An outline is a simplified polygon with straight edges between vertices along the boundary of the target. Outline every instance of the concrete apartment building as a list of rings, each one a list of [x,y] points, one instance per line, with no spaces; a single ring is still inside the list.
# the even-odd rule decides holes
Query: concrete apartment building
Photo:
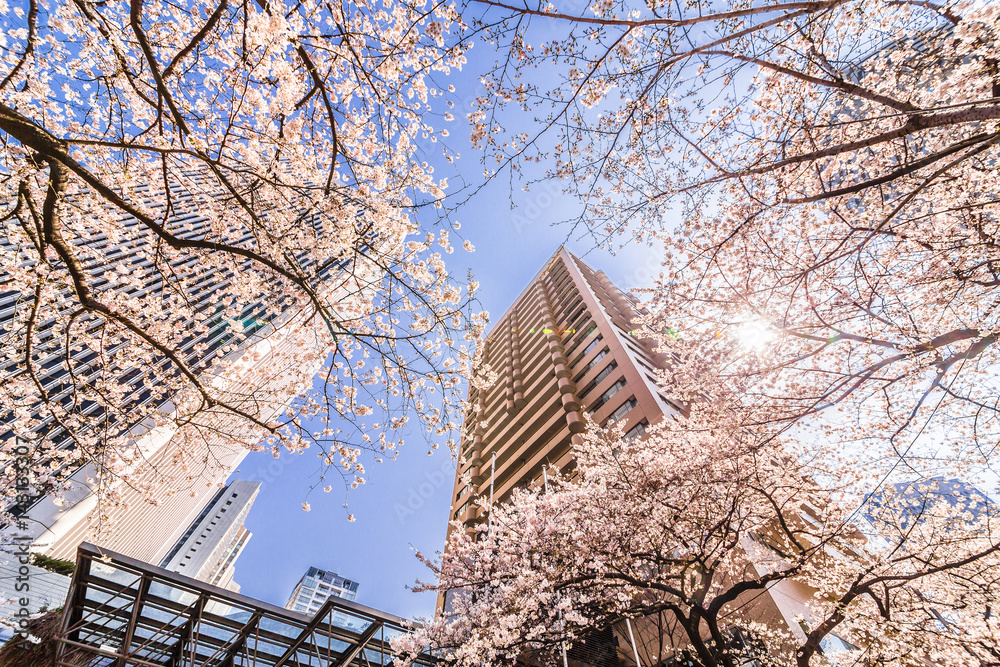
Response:
[[[562,247],[550,259],[494,327],[485,342],[484,362],[501,377],[487,391],[471,390],[468,400],[479,408],[478,421],[488,423],[462,442],[450,519],[462,521],[471,532],[486,516],[474,501],[494,487],[494,502],[503,503],[515,487],[540,484],[543,467],[553,467],[568,473],[574,465],[573,445],[578,444],[585,427],[583,412],[589,412],[597,423],[621,422],[627,437],[640,437],[648,426],[677,410],[658,391],[652,379],[653,370],[662,367],[665,358],[654,351],[654,341],[638,339],[631,334],[631,320],[637,315],[635,299],[617,289],[602,271],[595,271]]]
[[[486,337],[483,360],[499,377],[486,391],[470,390],[469,402],[478,408],[477,422],[487,424],[468,432],[462,441],[450,520],[460,522],[471,535],[480,530],[488,512],[476,500],[489,498],[492,482],[494,503],[504,503],[516,487],[539,488],[546,467],[568,473],[574,469],[574,446],[582,442],[586,412],[601,426],[619,421],[627,438],[641,438],[647,427],[680,410],[660,393],[652,378],[655,369],[666,369],[666,357],[655,351],[656,341],[639,339],[632,334],[632,319],[638,315],[636,299],[616,288],[602,271],[596,271],[562,247],[556,251]],[[684,664],[680,655],[664,654],[661,618],[637,618],[628,626],[607,628],[578,643],[568,656],[568,667],[665,667]],[[804,632],[795,618],[808,616],[807,602],[815,592],[794,581],[783,581],[761,593],[746,594],[732,606],[748,618],[797,634]],[[829,651],[841,650],[850,645],[833,636],[823,646]],[[748,536],[743,547],[751,554],[767,546]],[[439,605],[447,609],[447,600],[439,598]],[[758,576],[768,568],[760,566]]]
[[[234,579],[235,563],[252,535],[243,524],[260,488],[260,483],[235,480],[226,487],[218,491],[214,498],[191,524],[159,565],[163,568],[236,592],[241,589]]]

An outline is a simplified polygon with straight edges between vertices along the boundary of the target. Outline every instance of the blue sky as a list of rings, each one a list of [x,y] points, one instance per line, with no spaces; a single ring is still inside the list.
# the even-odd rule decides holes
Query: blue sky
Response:
[[[434,595],[412,593],[407,587],[431,574],[414,556],[413,547],[431,555],[443,547],[455,467],[445,447],[428,456],[423,436],[416,433],[400,451],[397,460],[368,467],[367,483],[346,495],[355,522],[348,523],[343,505],[345,494],[335,483],[332,493],[313,492],[309,497],[311,512],[304,512],[300,506],[319,468],[313,453],[274,459],[267,453],[250,454],[234,477],[262,481],[262,488],[245,524],[254,536],[237,563],[237,580],[244,594],[283,606],[298,579],[311,564],[359,582],[358,602],[406,617],[432,615]],[[460,250],[449,257],[451,270],[463,271],[469,265],[480,282],[482,304],[495,318],[500,317],[565,238],[566,227],[552,227],[549,223],[561,220],[565,211],[544,188],[535,188],[529,193],[511,189],[506,181],[496,181],[459,215],[463,232],[477,248],[471,255]],[[655,268],[653,252],[646,248],[631,248],[614,256],[604,251],[592,251],[584,260],[596,268],[604,269],[612,280],[623,287],[646,282]],[[566,244],[573,251],[581,255],[592,247],[583,240]]]
[[[308,487],[316,480],[317,460],[312,453],[275,459],[265,453],[251,453],[233,477],[262,481],[262,488],[245,524],[254,535],[238,562],[236,579],[244,594],[283,606],[298,579],[311,564],[359,582],[358,602],[406,617],[432,615],[435,596],[407,590],[419,578],[429,578],[430,572],[414,557],[414,547],[430,555],[443,547],[455,468],[445,447],[428,456],[423,436],[415,434],[396,460],[368,467],[367,484],[347,493],[347,501],[357,521],[350,523],[342,506],[346,495],[336,484],[332,493],[313,492],[308,498],[312,508],[308,514],[300,508]],[[456,216],[462,223],[462,232],[477,248],[472,255],[459,250],[449,257],[449,267],[460,276],[468,265],[481,283],[480,296],[484,307],[496,319],[507,309],[566,236],[567,228],[553,225],[566,215],[566,201],[551,194],[556,188],[533,187],[527,194],[504,180],[496,180]],[[585,239],[566,243],[570,250],[584,257],[589,264],[605,271],[614,282],[623,287],[647,284],[657,265],[656,254],[646,247],[631,247],[614,255],[593,249]]]
[[[276,461],[267,453],[251,453],[233,477],[262,481],[261,490],[245,524],[254,535],[237,563],[236,580],[247,595],[283,606],[304,570],[313,565],[359,582],[358,602],[406,617],[432,616],[436,597],[432,594],[415,594],[408,589],[418,578],[431,578],[431,572],[414,556],[414,547],[429,555],[443,549],[455,470],[448,451],[442,446],[430,457],[422,434],[409,436],[396,461],[366,466],[367,484],[345,494],[356,522],[348,523],[343,487],[335,484],[332,493],[313,492],[308,499],[313,509],[307,513],[300,508],[309,486],[317,481],[317,457],[309,451],[300,456],[286,455]],[[483,306],[495,319],[500,317],[561,243],[594,267],[603,270],[621,288],[648,285],[659,266],[658,254],[646,247],[631,246],[614,254],[593,248],[593,242],[585,238],[567,239],[569,227],[557,224],[573,215],[573,200],[560,194],[559,182],[535,184],[528,193],[520,189],[523,183],[502,173],[451,217],[461,223],[460,235],[477,247],[472,255],[459,248],[447,258],[449,269],[460,279],[470,267],[481,286],[479,294]],[[467,143],[468,132],[464,117],[471,108],[470,100],[482,89],[475,76],[494,55],[479,43],[463,73],[438,83],[442,89],[448,82],[456,86],[456,119],[449,127],[451,145],[463,156],[453,167],[432,156],[440,148],[427,142],[428,158],[451,184],[450,193],[463,183],[471,187],[484,169],[480,157]]]
[[[431,594],[413,594],[408,588],[418,579],[431,577],[430,571],[414,557],[414,547],[431,556],[443,548],[455,467],[444,447],[429,457],[423,435],[413,433],[395,461],[367,466],[367,484],[346,494],[355,523],[348,522],[343,487],[335,484],[332,493],[313,492],[308,499],[313,509],[307,513],[300,508],[310,485],[316,482],[317,460],[312,453],[273,460],[269,454],[250,454],[234,477],[262,481],[262,488],[245,524],[255,534],[237,564],[236,578],[247,595],[283,606],[302,573],[311,565],[336,572],[359,583],[358,602],[409,618],[432,615],[436,598]],[[452,217],[462,223],[461,234],[477,247],[471,255],[460,249],[448,257],[448,268],[460,278],[471,268],[480,284],[481,305],[497,320],[562,242],[596,269],[603,269],[615,284],[624,289],[649,285],[661,262],[656,250],[632,244],[614,254],[593,248],[593,242],[585,238],[567,238],[568,226],[557,224],[573,216],[573,200],[560,194],[561,184],[553,182],[533,185],[530,192],[523,192],[520,181],[501,174]],[[473,185],[484,169],[479,156],[465,142],[468,131],[462,124],[469,105],[461,103],[480,89],[471,73],[485,70],[473,58],[463,74],[450,80],[458,88],[457,119],[449,129],[463,156],[452,172],[438,163],[439,171],[453,184]]]

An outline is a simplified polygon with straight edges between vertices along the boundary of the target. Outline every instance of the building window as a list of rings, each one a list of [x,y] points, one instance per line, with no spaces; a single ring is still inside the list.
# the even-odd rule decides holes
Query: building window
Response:
[[[647,422],[644,420],[631,429],[623,436],[623,440],[627,443],[631,443],[643,435],[644,435],[648,426]]]
[[[604,339],[599,336],[587,347],[588,348],[573,358],[571,365],[575,366],[579,363],[599,345]],[[576,343],[566,354],[567,358],[573,356],[573,352],[580,343]]]
[[[624,388],[626,383],[624,379],[620,379],[601,395],[590,409],[590,412],[595,412],[601,407],[623,388]]]
[[[577,321],[587,312],[585,307],[581,306],[576,312],[569,320],[571,328],[575,328]],[[580,305],[580,299],[573,305],[576,306]]]
[[[606,423],[606,424],[610,425],[622,419],[637,405],[637,400],[633,397],[625,402],[610,415]]]
[[[610,364],[597,375],[594,381],[594,385],[598,384],[610,375],[618,366],[616,361],[612,361]]]
[[[592,369],[597,366],[600,361],[606,357],[609,351],[608,348],[605,347],[592,361],[588,363],[587,368],[588,371]]]
[[[616,361],[612,360],[612,362],[595,377],[579,395],[585,397],[594,389],[616,369],[617,369],[618,365]]]
[[[569,348],[567,352],[567,357],[571,357],[575,351],[596,329],[596,324],[590,323],[589,327],[583,332]],[[592,345],[588,346],[587,350],[580,355],[580,359],[593,349]],[[597,340],[601,340],[599,336]],[[586,323],[580,325],[584,326]]]

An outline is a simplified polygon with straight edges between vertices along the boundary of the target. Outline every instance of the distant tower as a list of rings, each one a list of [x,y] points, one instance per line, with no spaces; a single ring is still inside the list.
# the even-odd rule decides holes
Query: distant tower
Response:
[[[242,552],[252,534],[243,525],[247,514],[259,491],[260,483],[236,480],[221,490],[190,525],[160,564],[163,568],[237,592],[241,589],[233,580],[236,560]]]
[[[932,510],[937,503],[944,503],[954,509],[963,510],[969,514],[973,520],[979,520],[984,514],[996,510],[995,503],[979,489],[961,480],[938,476],[930,478],[897,483],[872,494],[868,497],[864,516],[874,530],[893,544],[901,539],[900,531],[904,531],[913,523],[921,522],[925,513]]]
[[[357,595],[358,583],[344,578],[335,573],[322,570],[311,566],[295,587],[284,608],[312,616],[320,609],[325,601],[332,597],[338,597],[351,601],[355,601]]]

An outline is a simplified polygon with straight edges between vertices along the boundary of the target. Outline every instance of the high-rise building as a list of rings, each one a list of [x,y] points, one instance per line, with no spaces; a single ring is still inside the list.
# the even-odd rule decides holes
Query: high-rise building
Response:
[[[655,351],[656,341],[635,336],[632,321],[639,314],[637,300],[616,288],[602,271],[596,271],[561,246],[489,332],[481,359],[499,377],[486,390],[470,389],[469,397],[475,428],[467,427],[461,444],[450,518],[474,535],[486,519],[491,495],[494,505],[506,502],[516,487],[540,488],[547,468],[570,474],[575,466],[574,446],[580,444],[585,425],[584,412],[603,427],[618,422],[626,438],[640,438],[649,426],[681,410],[662,395],[654,380],[655,372],[668,368],[666,356]],[[674,662],[648,653],[648,646],[661,646],[662,628],[655,618],[636,618],[628,628],[621,624],[598,630],[581,641],[569,659],[583,667],[637,667],[654,664],[685,664],[679,654]],[[779,581],[762,593],[739,598],[740,613],[753,620],[794,634],[804,632],[796,619],[807,618],[813,590],[795,581]],[[851,645],[832,634],[824,642],[824,651],[835,652]],[[449,600],[441,597],[438,605],[447,611]]]
[[[484,518],[484,511],[475,501],[489,492],[492,480],[494,501],[502,504],[516,487],[540,484],[545,466],[569,473],[575,465],[573,449],[585,428],[584,411],[600,424],[620,423],[627,437],[640,437],[649,425],[678,410],[659,393],[653,379],[654,370],[663,367],[665,356],[655,353],[654,342],[633,336],[631,320],[637,315],[635,299],[617,289],[601,270],[596,272],[561,246],[493,328],[486,339],[483,360],[500,378],[485,391],[470,390],[469,401],[478,410],[476,421],[487,426],[478,428],[462,441],[450,520],[461,520],[471,532]]]
[[[238,425],[230,412],[210,407],[182,427],[169,420],[178,397],[164,395],[158,387],[162,378],[174,372],[164,357],[142,368],[116,367],[92,349],[71,350],[60,336],[41,337],[31,349],[37,364],[40,381],[53,401],[74,404],[73,388],[117,377],[117,416],[107,415],[99,402],[84,402],[81,409],[91,421],[84,428],[93,429],[96,422],[109,439],[127,439],[134,473],[126,483],[109,475],[103,481],[93,465],[73,468],[77,459],[51,459],[52,470],[65,476],[65,487],[56,495],[38,495],[28,506],[14,505],[13,480],[0,481],[3,509],[16,515],[26,528],[10,527],[1,538],[27,534],[32,539],[32,551],[61,559],[72,559],[83,540],[150,563],[159,563],[204,509],[226,478],[236,469],[260,435],[255,430]],[[121,290],[124,296],[146,299],[182,299],[197,315],[197,321],[184,323],[190,334],[176,353],[207,384],[230,397],[242,408],[268,422],[311,382],[310,364],[320,369],[325,354],[320,319],[285,305],[269,308],[261,301],[233,313],[226,296],[241,279],[231,268],[205,267],[180,254],[159,266],[148,260],[157,243],[134,218],[123,217],[119,239],[101,235],[77,240],[86,248],[103,249],[116,242],[117,261],[123,265],[144,267],[144,279]],[[9,415],[0,420],[0,444],[23,443],[32,450],[32,465],[43,463],[34,452],[52,448],[70,450],[77,446],[63,423],[46,410],[33,415],[31,432],[13,432]],[[0,380],[18,377],[24,344],[9,334],[31,296],[10,291],[0,294],[0,329],[6,354],[0,361]],[[197,238],[209,232],[208,219],[197,214],[198,201],[193,194],[173,191],[175,211],[168,222],[180,237]],[[92,259],[82,267],[97,281],[109,268]],[[323,267],[320,277],[333,275],[347,265],[336,259]],[[71,313],[56,313],[35,328],[55,327]],[[166,425],[151,427],[153,413],[165,417]],[[175,276],[176,284],[166,285],[165,273]],[[36,408],[26,403],[24,410],[29,414]]]
[[[297,584],[284,608],[308,615],[313,615],[321,608],[327,599],[334,597],[355,601],[357,596],[358,582],[349,580],[333,572],[325,571],[315,567],[310,567]]]
[[[869,496],[864,517],[874,524],[892,524],[904,530],[913,522],[919,522],[927,510],[938,503],[944,503],[953,508],[966,511],[973,519],[978,519],[991,508],[992,501],[982,491],[962,480],[938,476],[927,479],[896,483]]]
[[[243,524],[260,487],[260,483],[234,479],[228,486],[218,491],[212,501],[206,506],[160,563],[162,567],[223,588],[238,592],[240,588],[233,579],[235,571],[235,563],[252,535]]]
[[[284,608],[309,616],[313,616],[332,598],[338,598],[354,602],[357,596],[358,582],[352,581],[332,572],[321,570],[315,567],[310,567],[295,587]],[[355,629],[359,629],[356,625],[356,619],[335,611],[332,615],[333,622],[340,626]]]
[[[20,519],[27,524],[33,551],[61,559],[72,559],[79,544],[85,541],[151,563],[159,563],[211,500],[221,484],[237,468],[249,450],[230,437],[235,429],[229,414],[207,415],[202,437],[190,438],[168,426],[136,434],[135,442],[140,454],[132,484],[109,483],[113,495],[97,495],[98,474],[90,464],[73,473],[60,497],[46,496],[38,499]],[[322,363],[322,340],[305,313],[297,313],[249,338],[234,353],[236,360],[222,381],[262,388],[253,397],[269,420],[311,381],[311,373],[304,373],[297,361],[303,350],[315,351],[317,371]],[[249,432],[246,444],[253,444]]]
[[[884,550],[894,549],[903,544],[914,525],[923,522],[928,514],[937,514],[944,504],[959,515],[953,519],[963,524],[968,519],[978,521],[997,512],[997,504],[975,486],[961,480],[937,476],[931,478],[895,483],[881,488],[867,497],[863,513],[855,520],[870,544]]]

